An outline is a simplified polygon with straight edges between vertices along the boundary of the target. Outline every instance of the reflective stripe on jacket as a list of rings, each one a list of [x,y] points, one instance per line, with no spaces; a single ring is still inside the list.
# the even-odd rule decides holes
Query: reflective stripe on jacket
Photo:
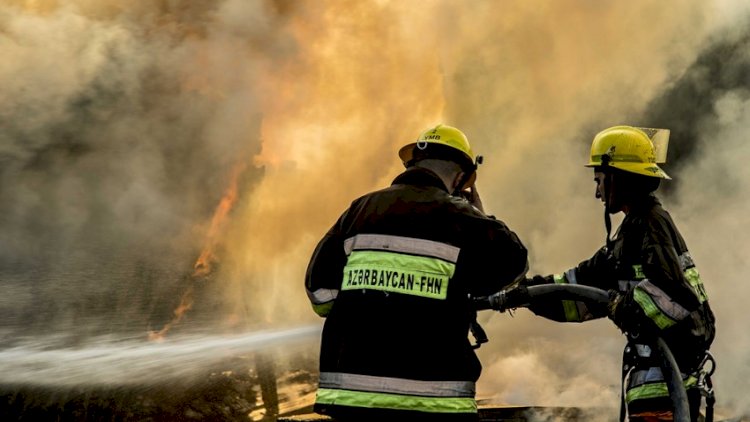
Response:
[[[468,381],[423,381],[342,373],[329,373],[325,372],[320,374],[319,388],[317,394],[317,403],[355,407],[394,409],[395,410],[415,410],[434,413],[471,413],[477,410],[474,398],[475,392],[475,383]]]
[[[326,318],[321,341],[320,364],[321,378],[316,403],[317,411],[338,407],[372,408],[439,413],[475,413],[474,389],[481,367],[467,337],[474,314],[469,296],[483,296],[496,292],[524,276],[527,266],[527,252],[514,233],[500,221],[480,213],[464,199],[451,196],[438,176],[426,169],[411,168],[396,178],[390,187],[366,195],[354,201],[317,245],[306,274],[305,286],[314,310]]]
[[[647,338],[654,335],[661,336],[669,346],[683,372],[689,374],[694,370],[713,341],[715,330],[715,321],[702,280],[684,241],[669,215],[654,196],[649,196],[625,216],[612,244],[612,249],[602,248],[594,256],[562,274],[534,278],[535,282],[581,284],[608,290],[617,290],[624,294],[623,304],[627,312],[621,330]],[[663,380],[657,379],[661,372],[651,360],[642,357],[635,362],[627,389],[626,398],[629,404],[637,400],[668,396]],[[607,316],[606,307],[573,301],[543,301],[529,308],[538,315],[562,322],[580,322]],[[692,382],[690,375],[685,375],[686,386]]]

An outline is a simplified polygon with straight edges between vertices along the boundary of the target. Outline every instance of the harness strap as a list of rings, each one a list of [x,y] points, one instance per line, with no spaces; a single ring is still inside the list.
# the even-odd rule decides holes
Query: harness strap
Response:
[[[481,344],[488,342],[488,337],[485,331],[477,321],[477,311],[474,312],[474,317],[470,324],[470,331],[475,340],[475,344],[471,345],[473,349],[477,349],[481,347]]]
[[[714,406],[716,399],[711,376],[715,371],[716,367],[716,363],[715,359],[711,353],[707,351],[699,367],[699,376],[697,385],[703,397],[705,397],[706,403],[706,409],[705,422],[713,422],[714,414]],[[706,366],[710,363],[710,367],[706,370]]]

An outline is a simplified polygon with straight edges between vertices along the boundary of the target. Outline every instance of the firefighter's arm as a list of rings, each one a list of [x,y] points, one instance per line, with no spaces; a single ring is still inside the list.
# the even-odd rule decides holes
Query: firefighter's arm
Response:
[[[313,253],[306,272],[305,283],[306,292],[314,311],[321,317],[326,317],[331,310],[338,295],[346,259],[343,242],[339,229],[341,218],[337,223],[330,229],[317,245]]]
[[[484,280],[477,284],[472,292],[473,296],[487,296],[517,283],[524,278],[528,269],[528,251],[516,234],[512,231],[501,221],[493,218],[491,224],[491,230],[488,242],[479,247],[477,251],[478,260],[477,265],[471,265],[473,273],[471,278],[475,280]],[[493,274],[491,278],[487,278],[487,274]]]
[[[485,213],[482,201],[476,186],[476,184],[472,184],[465,193],[465,197],[469,202],[472,206],[484,214]]]
[[[584,285],[593,287],[602,288],[601,281],[605,280],[607,269],[606,253],[605,249],[600,249],[591,259],[582,262],[577,266],[559,274],[543,276],[539,275],[524,280],[522,284],[528,287],[543,284]],[[582,322],[606,316],[608,311],[600,305],[581,301],[546,299],[535,299],[529,307],[531,311],[540,316],[559,322]]]

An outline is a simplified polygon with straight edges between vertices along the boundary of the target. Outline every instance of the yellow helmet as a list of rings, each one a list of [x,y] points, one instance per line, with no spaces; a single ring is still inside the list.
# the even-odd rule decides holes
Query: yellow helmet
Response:
[[[465,134],[457,128],[446,125],[440,124],[421,133],[417,140],[402,147],[399,151],[399,156],[406,167],[410,165],[414,158],[414,149],[426,150],[429,145],[438,145],[442,147],[448,147],[448,151],[452,151],[451,156],[455,156],[456,160],[467,172],[467,177],[465,186],[469,186],[473,184],[476,178],[476,170],[478,165],[482,163],[482,157],[474,155],[467,138]]]
[[[440,124],[432,128],[427,130],[420,134],[417,140],[402,147],[399,151],[399,156],[405,165],[412,161],[414,148],[424,149],[430,144],[434,144],[446,146],[458,151],[464,156],[469,163],[475,164],[475,157],[472,151],[467,138],[464,133],[455,127]]]
[[[643,129],[630,126],[614,126],[600,132],[595,136],[591,147],[590,160],[586,167],[608,166],[632,173],[666,179],[672,179],[657,164],[656,150],[651,139]]]

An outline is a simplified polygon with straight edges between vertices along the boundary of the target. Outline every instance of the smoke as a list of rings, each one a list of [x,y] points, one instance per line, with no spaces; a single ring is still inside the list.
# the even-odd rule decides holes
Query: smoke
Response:
[[[747,7],[735,2],[553,2],[542,5],[519,1],[348,2],[332,0],[308,2],[226,0],[222,2],[68,2],[15,0],[0,8],[0,229],[0,276],[5,294],[0,300],[3,328],[14,332],[51,329],[91,333],[147,329],[166,321],[189,283],[193,263],[207,242],[213,214],[238,166],[245,165],[234,205],[214,242],[217,268],[196,290],[194,315],[181,322],[187,328],[204,316],[241,329],[274,323],[305,323],[314,318],[302,288],[303,273],[315,243],[356,196],[388,184],[400,169],[395,151],[429,126],[443,121],[465,130],[475,150],[487,157],[477,181],[487,210],[510,225],[530,249],[531,273],[561,272],[591,255],[603,242],[602,210],[593,197],[592,174],[582,167],[594,132],[620,122],[671,128],[673,132],[668,170],[677,181],[665,200],[700,267],[720,323],[717,343],[719,402],[737,412],[750,412],[742,381],[749,373],[744,357],[750,345],[738,319],[744,247],[737,229],[747,218],[747,183],[742,168],[744,130],[748,124],[745,20]],[[512,319],[505,315],[482,315],[492,342],[479,350],[486,369],[478,387],[481,397],[508,404],[617,406],[621,334],[606,320],[577,325],[556,324],[520,310]]]
[[[750,348],[750,335],[742,323],[743,299],[750,294],[744,275],[750,268],[745,258],[750,251],[741,231],[750,223],[750,203],[748,199],[750,175],[743,162],[748,155],[747,133],[750,125],[750,81],[745,75],[745,86],[718,93],[711,98],[711,114],[705,117],[697,128],[697,140],[691,165],[682,174],[683,180],[676,194],[681,200],[677,212],[685,216],[685,236],[692,241],[692,253],[698,257],[702,276],[711,290],[710,299],[717,318],[717,338],[712,349],[718,363],[716,381],[718,394],[733,408],[742,410],[744,414],[750,413],[750,400],[746,394],[750,373],[747,352]],[[727,70],[744,69],[746,75],[750,69],[750,59],[745,48],[740,61],[732,63]],[[746,36],[744,46],[748,44]]]
[[[35,3],[0,8],[3,92],[0,96],[0,179],[3,280],[10,293],[3,298],[4,321],[54,329],[74,323],[84,330],[104,320],[106,331],[135,322],[143,328],[160,301],[169,301],[197,252],[212,211],[230,177],[230,169],[241,161],[250,162],[260,147],[258,95],[251,90],[263,65],[252,60],[255,54],[273,56],[282,42],[258,42],[257,48],[247,48],[247,39],[264,30],[262,25],[242,29],[225,10],[185,5],[148,7],[146,2],[121,11],[116,5],[72,4],[63,6]],[[275,18],[272,9],[267,15],[266,26]],[[208,25],[225,17],[230,23]],[[87,318],[108,313],[110,318]]]

